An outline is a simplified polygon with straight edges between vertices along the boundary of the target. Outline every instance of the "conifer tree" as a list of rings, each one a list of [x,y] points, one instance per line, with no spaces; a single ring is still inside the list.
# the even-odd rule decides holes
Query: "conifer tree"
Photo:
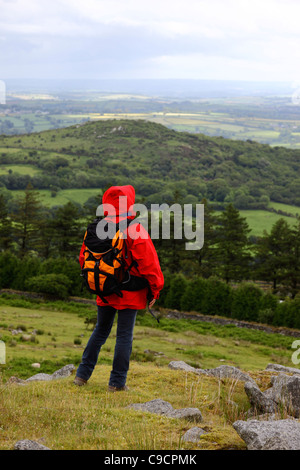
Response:
[[[248,239],[250,231],[249,227],[245,218],[240,215],[238,210],[230,203],[217,219],[218,226],[216,228],[216,243],[214,253],[215,273],[228,283],[232,280],[241,280],[249,278],[250,260],[251,262],[250,247],[251,245]]]
[[[0,196],[0,251],[4,251],[9,249],[11,247],[12,243],[12,227],[11,220],[9,216],[7,207],[5,199],[2,193]]]
[[[292,234],[292,230],[284,219],[280,218],[273,226],[270,233],[264,232],[263,236],[258,239],[256,248],[258,265],[257,266],[257,271],[260,278],[268,281],[272,281],[273,285],[273,290],[275,293],[278,287],[278,283],[284,280],[290,263],[294,264],[292,251],[297,247],[293,247]]]
[[[12,215],[13,227],[13,233],[16,241],[19,247],[19,253],[21,257],[25,256],[29,251],[36,248],[36,244],[40,236],[42,214],[41,210],[42,206],[40,202],[40,194],[34,189],[30,182],[24,192],[24,196],[20,197],[17,202],[17,211]]]

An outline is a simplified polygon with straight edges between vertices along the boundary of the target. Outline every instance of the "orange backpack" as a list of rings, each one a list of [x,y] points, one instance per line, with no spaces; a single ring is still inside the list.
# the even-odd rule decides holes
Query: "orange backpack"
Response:
[[[115,293],[122,298],[122,290],[127,290],[131,291],[143,289],[149,285],[146,279],[131,275],[130,271],[133,266],[137,266],[137,262],[134,260],[128,268],[124,260],[123,254],[128,258],[126,241],[124,237],[124,233],[119,229],[118,224],[114,224],[116,232],[112,239],[108,237],[103,240],[98,237],[96,231],[99,219],[97,219],[89,225],[85,234],[84,241],[86,248],[84,252],[84,261],[81,274],[85,281],[86,286],[89,291],[98,295],[105,303],[109,303],[104,297]]]

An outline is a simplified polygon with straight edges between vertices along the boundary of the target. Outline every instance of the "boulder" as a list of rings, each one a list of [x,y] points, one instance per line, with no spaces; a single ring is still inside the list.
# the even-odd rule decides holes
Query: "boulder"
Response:
[[[14,447],[14,450],[52,450],[47,447],[43,445],[38,443],[38,442],[26,439],[25,439],[17,442]]]
[[[201,413],[198,408],[190,408],[174,409],[172,405],[168,402],[161,399],[155,399],[148,402],[142,403],[137,403],[129,405],[128,407],[137,410],[146,411],[148,412],[166,416],[170,418],[185,419],[192,421],[201,422],[203,418]]]
[[[253,420],[247,421],[236,421],[233,425],[234,428],[247,445],[248,450],[300,450],[300,424],[298,421],[291,419],[282,419],[284,420],[266,421]]]
[[[183,435],[182,440],[186,442],[191,442],[195,443],[199,441],[201,435],[206,434],[206,433],[202,428],[198,427],[194,427],[190,429]]]
[[[171,361],[168,366],[170,369],[177,370],[181,370],[194,373],[199,374],[205,373],[206,372],[202,369],[195,368],[189,365],[183,361]]]
[[[287,367],[279,364],[275,364],[271,363],[269,364],[268,364],[265,370],[271,371],[280,372],[288,374],[295,374],[300,375],[300,369],[298,368]]]
[[[278,406],[283,407],[294,417],[299,418],[300,416],[300,376],[296,375],[290,376],[280,373],[273,382],[272,388],[268,390],[267,396],[275,402]]]
[[[173,361],[169,363],[168,367],[174,370],[182,370],[188,372],[192,372],[196,374],[202,374],[206,375],[213,376],[219,379],[230,378],[247,382],[251,382],[255,384],[255,381],[247,374],[243,372],[239,369],[235,367],[227,365],[222,365],[218,367],[211,369],[205,369],[195,368],[187,364],[183,361]]]
[[[39,373],[25,380],[27,381],[24,382],[41,381],[47,381],[64,378],[68,377],[72,374],[76,367],[72,364],[68,365],[67,365],[56,371],[52,374]]]
[[[172,405],[168,402],[161,399],[155,399],[145,403],[137,403],[129,405],[129,407],[134,409],[137,410],[147,411],[153,413],[161,415],[164,415],[172,411],[173,409]]]
[[[238,380],[246,382],[251,382],[255,385],[255,381],[247,374],[243,372],[239,369],[233,366],[225,365],[223,365],[213,369],[206,369],[205,372],[209,375],[216,377],[220,379],[228,378],[232,378]]]
[[[274,413],[276,408],[274,401],[262,392],[257,385],[252,382],[246,382],[244,388],[247,395],[252,406],[257,413]]]

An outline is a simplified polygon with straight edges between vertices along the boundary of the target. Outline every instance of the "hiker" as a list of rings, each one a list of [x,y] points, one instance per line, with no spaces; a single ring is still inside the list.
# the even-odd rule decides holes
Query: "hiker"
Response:
[[[117,332],[112,371],[110,375],[108,390],[113,392],[127,390],[126,381],[132,347],[133,333],[137,311],[146,308],[149,299],[149,309],[153,306],[164,284],[164,280],[157,254],[149,234],[142,225],[134,221],[136,214],[130,209],[135,202],[135,189],[131,185],[111,187],[103,194],[102,203],[104,210],[104,219],[109,224],[113,223],[116,231],[120,222],[127,225],[125,232],[127,237],[124,242],[122,257],[130,271],[132,280],[141,281],[141,285],[135,284],[137,290],[122,290],[121,296],[117,293],[113,293],[103,298],[100,292],[97,296],[98,313],[96,326],[83,353],[82,361],[77,370],[74,384],[80,386],[86,384],[92,373],[97,362],[99,353],[110,333],[116,313],[118,310]],[[84,240],[80,253],[79,260],[81,267],[84,265],[86,245]]]

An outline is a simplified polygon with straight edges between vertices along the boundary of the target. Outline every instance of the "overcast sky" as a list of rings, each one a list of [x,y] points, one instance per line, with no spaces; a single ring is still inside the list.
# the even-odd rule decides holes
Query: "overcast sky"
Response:
[[[239,80],[267,80],[300,82],[300,0],[76,0],[0,0],[0,79],[13,78],[93,78],[175,78]]]

